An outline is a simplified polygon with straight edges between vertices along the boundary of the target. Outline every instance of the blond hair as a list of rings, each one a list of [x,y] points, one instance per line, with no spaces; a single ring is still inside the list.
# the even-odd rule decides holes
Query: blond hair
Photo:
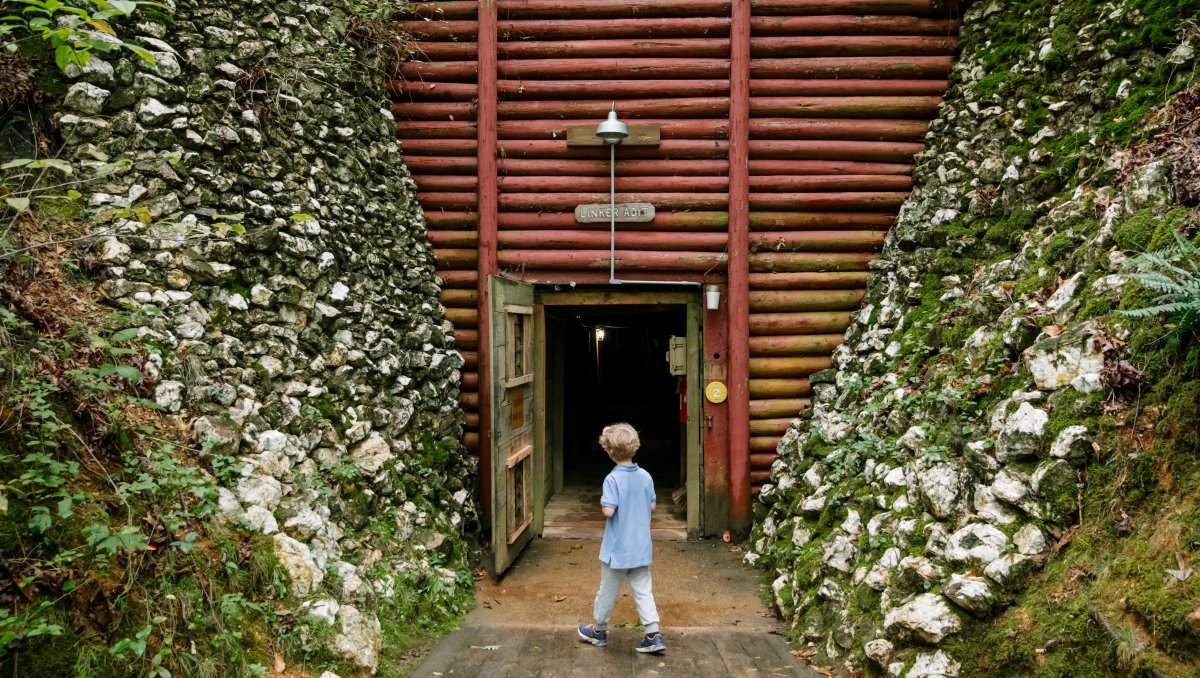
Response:
[[[622,462],[631,461],[640,446],[639,434],[632,426],[626,423],[618,423],[604,427],[599,439],[600,445],[614,461]]]

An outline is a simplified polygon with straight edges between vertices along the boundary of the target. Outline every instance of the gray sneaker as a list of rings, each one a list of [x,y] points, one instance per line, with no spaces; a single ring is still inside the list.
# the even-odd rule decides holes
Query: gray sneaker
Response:
[[[666,650],[664,639],[659,631],[654,633],[647,633],[641,642],[635,648],[638,653],[660,653]]]
[[[578,627],[578,636],[583,640],[599,647],[605,647],[607,644],[607,634],[606,630],[597,630],[593,624],[584,625],[580,624]]]

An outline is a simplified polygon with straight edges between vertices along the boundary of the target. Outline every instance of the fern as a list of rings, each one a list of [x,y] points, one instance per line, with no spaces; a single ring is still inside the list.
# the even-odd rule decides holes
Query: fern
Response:
[[[1139,255],[1128,262],[1126,276],[1148,290],[1158,294],[1149,306],[1121,311],[1123,315],[1139,318],[1171,314],[1181,330],[1188,331],[1200,328],[1200,246],[1175,232],[1174,243],[1160,250]]]

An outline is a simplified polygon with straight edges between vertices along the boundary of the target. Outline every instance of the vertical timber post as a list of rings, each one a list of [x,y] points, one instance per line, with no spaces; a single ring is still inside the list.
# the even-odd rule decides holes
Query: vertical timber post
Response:
[[[730,531],[739,538],[747,534],[752,521],[749,443],[749,251],[749,105],[751,0],[733,0],[731,21],[729,169],[729,301],[729,404],[728,409],[730,496]]]
[[[485,524],[490,524],[493,500],[492,493],[491,462],[493,451],[491,447],[491,396],[490,313],[489,276],[497,274],[498,186],[497,159],[497,10],[495,0],[478,0],[478,51],[477,156],[478,184],[478,217],[479,239],[478,251],[479,365],[479,449],[482,502]]]

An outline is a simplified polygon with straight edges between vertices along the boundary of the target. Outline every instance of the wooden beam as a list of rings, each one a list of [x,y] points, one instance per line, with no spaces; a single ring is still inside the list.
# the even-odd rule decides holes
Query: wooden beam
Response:
[[[749,227],[750,195],[749,175],[750,137],[749,127],[750,111],[749,83],[751,74],[750,39],[751,0],[733,0],[731,11],[730,58],[729,223],[729,286],[728,290],[730,355],[729,368],[729,405],[731,529],[739,538],[746,535],[752,522],[749,435],[750,406],[749,393]]]
[[[661,141],[661,126],[656,124],[630,124],[628,128],[629,136],[622,140],[620,144],[621,147],[639,146],[658,146]],[[605,142],[595,134],[596,125],[577,125],[566,128],[568,146],[605,146]]]
[[[490,313],[489,276],[498,273],[497,252],[498,175],[497,170],[497,8],[494,0],[479,0],[478,5],[478,44],[477,81],[479,96],[477,108],[478,136],[477,143],[479,238],[478,276],[479,318],[478,330],[479,374],[491,375],[490,336]],[[479,448],[483,519],[485,525],[491,526],[493,500],[492,491],[491,407],[490,386],[479,390],[477,411],[480,416]]]

